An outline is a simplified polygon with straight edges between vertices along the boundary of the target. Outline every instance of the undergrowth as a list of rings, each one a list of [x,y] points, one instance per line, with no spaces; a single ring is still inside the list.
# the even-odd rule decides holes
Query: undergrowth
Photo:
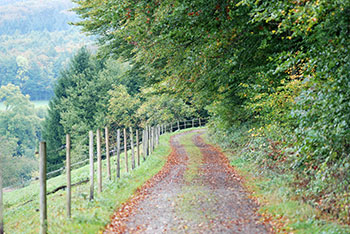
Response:
[[[318,169],[297,165],[299,155],[295,150],[293,143],[293,137],[284,135],[283,129],[273,126],[268,126],[256,129],[248,124],[235,127],[221,131],[212,123],[209,133],[208,139],[216,142],[226,153],[232,164],[245,178],[245,184],[252,194],[261,204],[259,212],[275,226],[277,232],[282,233],[350,233],[350,228],[347,224],[349,217],[349,211],[348,192],[339,190],[343,182],[335,178],[331,180],[324,174],[319,175],[310,171]]]

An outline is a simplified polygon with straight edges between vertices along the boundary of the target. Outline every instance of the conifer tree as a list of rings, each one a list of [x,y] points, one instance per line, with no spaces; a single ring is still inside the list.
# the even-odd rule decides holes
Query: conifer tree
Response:
[[[66,133],[62,124],[62,118],[61,113],[66,108],[62,105],[63,100],[68,96],[67,92],[69,88],[74,89],[79,81],[77,78],[80,73],[86,75],[91,68],[90,57],[91,56],[87,49],[83,47],[83,48],[79,50],[73,59],[72,59],[68,68],[62,71],[55,87],[54,92],[54,96],[49,104],[48,115],[44,122],[43,127],[43,139],[47,142],[48,152],[48,159],[49,169],[55,169],[61,166],[63,162],[64,158],[64,152],[60,151],[55,151],[62,147],[65,143],[65,135]]]

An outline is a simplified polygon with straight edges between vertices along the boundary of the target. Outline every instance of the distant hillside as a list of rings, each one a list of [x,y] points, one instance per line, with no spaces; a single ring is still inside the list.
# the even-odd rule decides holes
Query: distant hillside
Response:
[[[74,7],[70,0],[52,0],[48,1],[42,0],[23,0],[19,1],[5,0],[1,0],[0,5],[0,35],[19,33],[28,33],[32,31],[43,31],[45,30],[50,32],[55,31],[67,30],[71,27],[66,23],[77,19],[76,15],[68,10]]]
[[[0,86],[12,83],[20,87],[23,93],[30,95],[31,100],[47,100],[53,95],[53,86],[61,70],[75,51],[85,45],[92,45],[92,40],[81,34],[77,28],[67,23],[78,20],[76,15],[69,11],[74,5],[68,0],[0,0]]]

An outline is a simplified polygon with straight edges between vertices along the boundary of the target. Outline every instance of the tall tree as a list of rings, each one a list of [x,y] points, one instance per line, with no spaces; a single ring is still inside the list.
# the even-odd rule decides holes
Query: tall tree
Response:
[[[68,69],[62,71],[61,75],[55,88],[55,95],[49,104],[48,116],[45,121],[44,128],[44,138],[47,142],[49,151],[61,148],[65,143],[65,134],[69,133],[71,136],[73,149],[76,153],[76,157],[71,160],[80,160],[79,155],[84,155],[86,149],[84,146],[87,141],[87,135],[90,130],[94,130],[105,126],[109,123],[106,117],[108,110],[108,104],[110,97],[109,91],[114,83],[120,83],[120,77],[128,68],[127,64],[122,64],[116,61],[99,59],[91,55],[87,48],[82,48],[71,61]],[[48,154],[48,161],[52,168],[60,167],[64,159],[64,152],[59,153],[55,152]]]
[[[62,163],[64,159],[64,154],[58,150],[65,144],[65,140],[64,142],[66,132],[64,127],[62,123],[62,112],[67,111],[67,107],[63,105],[63,100],[68,97],[68,90],[76,88],[80,80],[76,79],[82,76],[86,77],[90,74],[91,70],[90,55],[86,48],[81,48],[78,52],[72,59],[68,68],[62,71],[54,90],[54,97],[50,100],[49,104],[48,115],[43,125],[43,139],[47,142],[47,146],[49,150],[48,157],[48,164],[54,169],[62,166]]]

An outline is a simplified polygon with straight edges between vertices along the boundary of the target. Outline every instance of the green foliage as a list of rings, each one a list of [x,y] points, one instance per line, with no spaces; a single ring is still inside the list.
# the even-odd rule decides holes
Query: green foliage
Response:
[[[70,31],[52,32],[33,32],[23,35],[18,34],[14,35],[0,35],[0,85],[6,85],[10,83],[20,86],[22,93],[30,95],[31,100],[47,100],[53,95],[53,86],[59,74],[60,70],[66,66],[69,59],[73,53],[81,47],[81,44],[89,44],[89,39],[82,36],[77,30],[68,30]]]
[[[0,150],[0,161],[1,169],[3,172],[3,178],[5,186],[11,185],[17,183],[30,179],[32,171],[36,168],[36,161],[34,157],[34,152],[38,141],[41,136],[41,129],[40,124],[41,120],[37,115],[34,105],[29,101],[29,97],[23,95],[20,91],[19,87],[9,84],[10,85],[0,87],[0,101],[2,101],[5,106],[5,110],[0,110],[0,141],[2,146]]]
[[[137,114],[140,119],[144,128],[147,125],[155,125],[165,123],[169,123],[177,121],[182,121],[187,118],[193,117],[195,114],[195,108],[191,105],[186,104],[182,99],[174,95],[168,94],[167,93],[161,94],[152,94],[152,89],[146,89],[141,93],[145,98],[145,100],[137,111]]]
[[[108,107],[108,120],[112,123],[117,123],[119,127],[132,127],[137,124],[138,120],[136,116],[136,112],[140,104],[139,98],[131,96],[127,91],[126,87],[122,85],[116,86],[114,84],[113,88],[109,92],[110,97]]]
[[[308,178],[306,174],[300,174],[300,171],[296,171],[292,169],[293,160],[296,156],[292,148],[286,146],[284,142],[276,142],[278,135],[282,135],[278,127],[270,127],[271,132],[264,129],[252,129],[250,124],[245,124],[226,130],[216,130],[213,122],[210,131],[210,136],[207,136],[207,141],[214,141],[222,146],[235,169],[245,178],[244,183],[247,188],[252,192],[252,196],[256,198],[260,205],[259,213],[274,223],[274,227],[277,233],[349,233],[349,227],[345,225],[344,226],[332,221],[329,215],[325,214],[321,214],[322,208],[314,200],[305,198],[301,199],[301,193],[310,195],[312,191],[308,191],[305,187],[298,178]],[[337,216],[343,219],[347,218],[346,209],[339,210]],[[340,200],[332,200],[332,205],[337,206],[344,203]],[[347,199],[345,195],[338,193],[337,198]],[[329,186],[333,184],[328,182],[324,183]],[[332,198],[328,195],[325,199]],[[298,187],[294,186],[299,183]]]
[[[243,122],[256,117],[268,122],[282,122],[287,127],[293,128],[300,123],[303,134],[307,129],[303,124],[309,120],[308,127],[317,126],[312,124],[317,115],[322,115],[327,116],[323,110],[333,102],[344,100],[339,95],[346,97],[348,88],[346,83],[348,54],[348,23],[350,5],[347,1],[297,1],[285,3],[283,0],[263,2],[246,0],[237,2],[197,1],[154,2],[140,1],[136,2],[120,1],[107,2],[100,0],[86,2],[76,1],[79,6],[74,10],[84,19],[78,24],[86,31],[98,35],[104,50],[112,51],[114,56],[120,56],[144,65],[145,75],[154,83],[160,83],[178,92],[193,93],[201,99],[206,99],[212,113],[228,125],[238,122]],[[304,118],[296,117],[297,121],[288,116],[292,109],[299,109],[294,104],[294,99],[302,99],[306,95],[299,96],[302,89],[311,94],[309,105],[301,104],[302,108],[309,106],[316,109],[309,112],[317,114],[314,118],[305,117],[305,121],[298,123]],[[322,151],[343,151],[346,147],[344,132],[329,134],[325,132],[317,137],[311,137],[316,141],[321,141],[316,145],[323,145],[322,136],[330,137],[324,144],[332,148],[332,140],[340,139],[332,150],[326,148]],[[334,123],[326,122],[330,129],[347,129],[345,125],[348,111],[345,107],[338,112],[343,118],[334,117]],[[316,148],[305,142],[301,147],[309,152]],[[260,98],[260,108],[254,102]],[[338,88],[333,87],[335,82],[339,82]],[[336,108],[328,113],[338,113]],[[317,97],[325,106],[318,104]],[[306,87],[304,81],[311,82]],[[319,126],[324,126],[325,122],[320,122]]]
[[[40,138],[40,120],[37,116],[34,109],[34,105],[29,101],[29,97],[23,95],[20,91],[19,87],[10,84],[6,86],[1,86],[0,91],[0,99],[6,107],[6,111],[0,111],[0,135],[5,137],[9,139],[15,140],[16,144],[15,155],[19,156],[34,157],[35,144],[36,144],[38,138]]]
[[[32,174],[37,168],[38,163],[37,160],[32,157],[28,157],[14,156],[16,152],[16,143],[15,139],[9,139],[4,137],[0,137],[0,141],[2,146],[0,150],[0,170],[2,171],[3,187],[9,186],[16,185],[18,186],[30,179]]]
[[[65,157],[63,152],[58,152],[54,151],[65,144],[65,135],[69,133],[71,135],[73,151],[76,151],[76,155],[81,155],[71,159],[77,162],[87,151],[87,147],[82,147],[87,141],[88,132],[105,126],[109,124],[107,116],[108,114],[108,106],[113,94],[110,94],[114,84],[120,82],[119,79],[128,68],[128,66],[119,62],[110,60],[99,60],[92,56],[86,48],[82,48],[71,61],[69,66],[66,70],[62,71],[55,88],[55,95],[49,105],[48,115],[45,121],[44,126],[43,138],[47,141],[49,152],[53,150],[53,152],[48,154],[48,161],[49,165],[52,169],[61,167]],[[125,99],[120,102],[125,106]]]
[[[20,1],[1,1],[0,6],[0,86],[11,83],[20,87],[22,93],[30,95],[31,100],[49,100],[53,94],[53,86],[61,70],[75,51],[79,49],[82,45],[91,43],[90,38],[85,37],[77,30],[72,28],[68,23],[77,19],[77,16],[68,10],[73,6],[70,0],[36,1],[38,0],[22,0]]]
[[[110,98],[108,106],[108,113],[107,117],[111,124],[117,127],[124,128],[124,127],[137,126],[144,127],[148,125],[154,125],[184,120],[184,119],[196,116],[197,108],[193,105],[185,103],[185,101],[178,96],[165,93],[157,93],[154,88],[145,88],[141,90],[141,92],[134,96],[129,94],[126,87],[122,85],[116,86],[114,85],[112,90],[109,91]]]
[[[75,25],[82,26],[83,30],[98,36],[101,44],[100,53],[130,60],[132,64],[142,65],[143,74],[147,79],[147,84],[156,84],[160,91],[175,92],[199,100],[205,105],[215,121],[215,126],[233,131],[238,125],[252,123],[251,134],[261,136],[261,145],[268,145],[272,147],[266,154],[257,156],[259,163],[265,166],[272,162],[282,163],[284,169],[291,167],[305,177],[309,193],[306,197],[325,210],[331,210],[335,213],[344,213],[340,207],[349,207],[348,195],[350,174],[348,169],[350,137],[349,81],[350,42],[349,36],[350,2],[345,0],[289,1],[280,0],[269,1],[242,0],[237,2],[204,0],[184,1],[95,1],[74,1],[79,5],[74,9],[83,19]],[[288,157],[278,152],[289,144],[297,154]],[[342,204],[332,207],[331,204],[337,200],[342,200]],[[334,195],[334,189],[342,195]]]

